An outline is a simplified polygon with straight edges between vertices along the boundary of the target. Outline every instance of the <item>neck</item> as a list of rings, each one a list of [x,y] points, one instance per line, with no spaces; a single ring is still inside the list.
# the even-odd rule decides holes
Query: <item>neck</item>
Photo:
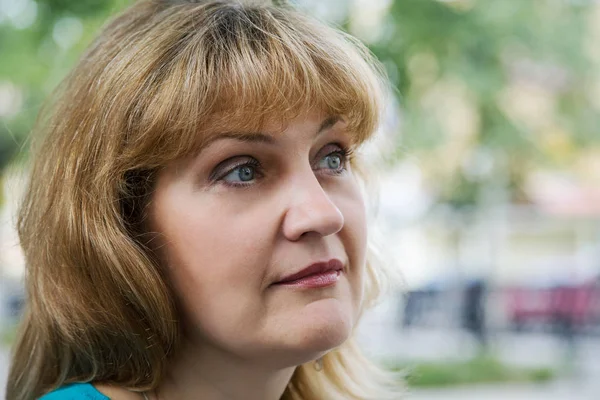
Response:
[[[280,399],[296,367],[290,367],[283,369],[274,369],[258,362],[254,362],[230,356],[217,349],[212,348],[195,349],[191,346],[185,346],[172,362],[167,375],[156,391],[157,399],[164,400],[179,399],[183,400],[200,398],[204,400],[276,400]]]

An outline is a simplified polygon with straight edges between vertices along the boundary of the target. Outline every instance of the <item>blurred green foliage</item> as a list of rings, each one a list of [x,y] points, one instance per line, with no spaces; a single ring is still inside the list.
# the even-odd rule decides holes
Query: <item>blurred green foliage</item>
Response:
[[[32,127],[43,100],[64,76],[99,29],[113,13],[125,6],[130,1],[124,0],[39,0],[35,2],[31,0],[10,0],[0,11],[0,101],[7,109],[16,108],[16,112],[7,111],[3,113],[0,107],[0,171],[18,154],[24,154],[19,149],[25,149],[24,143]],[[59,44],[56,39],[60,34],[74,36],[67,46]],[[30,11],[35,17],[30,24],[23,25],[19,18]]]
[[[398,145],[398,159],[404,154],[418,154],[427,166],[427,174],[437,189],[440,200],[457,206],[475,204],[490,186],[502,185],[509,190],[512,200],[523,201],[522,186],[524,176],[532,165],[569,165],[579,149],[599,144],[600,117],[592,101],[594,88],[600,77],[586,50],[595,39],[591,28],[600,21],[590,16],[594,2],[566,0],[529,1],[519,0],[394,0],[377,26],[381,33],[370,45],[378,57],[385,63],[398,95],[403,117],[402,133]],[[0,170],[17,154],[25,141],[42,101],[63,76],[108,17],[128,4],[128,0],[10,0],[16,5],[37,5],[33,22],[26,26],[0,13],[0,107],[9,87],[16,88],[17,112],[0,114]],[[488,168],[477,172],[487,162]]]
[[[556,377],[556,371],[548,367],[526,368],[508,365],[489,355],[481,355],[465,361],[443,361],[417,362],[391,366],[392,370],[407,372],[406,382],[411,387],[442,387],[446,386],[501,383],[514,382],[526,382],[541,383],[550,381]]]
[[[600,144],[600,115],[592,100],[599,75],[587,48],[598,39],[594,26],[600,24],[597,8],[592,2],[559,0],[537,1],[509,0],[466,0],[444,1],[420,0],[397,0],[392,3],[380,38],[372,47],[377,56],[385,63],[397,89],[404,115],[404,127],[398,147],[403,153],[423,155],[428,162],[431,179],[437,179],[440,199],[458,206],[474,204],[491,185],[502,184],[507,188],[512,201],[526,201],[522,189],[525,175],[532,166],[568,167],[581,148]],[[480,171],[482,162],[490,164],[487,170]]]

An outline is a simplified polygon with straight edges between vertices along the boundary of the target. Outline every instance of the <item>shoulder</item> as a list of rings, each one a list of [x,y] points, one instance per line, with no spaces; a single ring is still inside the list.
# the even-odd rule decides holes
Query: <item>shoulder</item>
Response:
[[[39,400],[111,400],[105,396],[97,390],[90,384],[86,383],[77,383],[64,386],[41,397]]]

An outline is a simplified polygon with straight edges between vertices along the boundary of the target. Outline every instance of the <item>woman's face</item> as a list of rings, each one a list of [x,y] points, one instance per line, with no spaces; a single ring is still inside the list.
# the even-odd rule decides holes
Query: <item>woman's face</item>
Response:
[[[306,362],[343,343],[352,331],[361,306],[366,255],[366,227],[364,202],[355,176],[351,170],[347,152],[352,134],[346,131],[342,120],[310,113],[289,122],[283,132],[267,125],[261,133],[228,132],[216,137],[192,161],[171,166],[159,175],[151,205],[151,226],[160,234],[161,254],[184,314],[187,339],[240,357],[270,359],[290,365]]]

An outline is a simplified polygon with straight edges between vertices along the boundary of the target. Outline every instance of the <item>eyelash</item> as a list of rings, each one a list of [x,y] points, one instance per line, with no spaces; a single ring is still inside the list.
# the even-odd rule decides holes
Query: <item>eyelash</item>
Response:
[[[225,181],[224,178],[234,171],[239,168],[248,166],[253,168],[259,179],[263,175],[260,162],[254,158],[247,156],[249,158],[232,165],[228,167],[225,171],[218,173],[215,177],[211,177],[211,181],[230,187],[237,188],[244,188],[254,185],[254,180],[247,183],[234,183]],[[337,143],[330,144],[337,147],[337,149],[326,154],[321,158],[323,158],[333,155],[339,155],[342,161],[342,167],[338,170],[329,172],[330,175],[340,175],[347,170],[347,166],[351,161],[354,153],[354,149],[349,148]]]
[[[227,167],[225,171],[218,173],[215,178],[211,178],[211,181],[231,187],[236,187],[240,188],[247,187],[253,184],[253,182],[245,183],[234,183],[228,182],[224,180],[228,175],[234,171],[239,168],[248,166],[253,168],[258,177],[262,176],[261,169],[261,165],[259,161],[249,156],[245,156],[248,158],[235,163],[232,165]]]
[[[351,160],[353,155],[353,150],[349,148],[342,146],[338,144],[333,144],[338,147],[338,150],[333,151],[326,154],[323,158],[333,155],[339,155],[342,161],[341,168],[338,170],[329,172],[334,175],[339,175],[348,169],[347,167]]]

